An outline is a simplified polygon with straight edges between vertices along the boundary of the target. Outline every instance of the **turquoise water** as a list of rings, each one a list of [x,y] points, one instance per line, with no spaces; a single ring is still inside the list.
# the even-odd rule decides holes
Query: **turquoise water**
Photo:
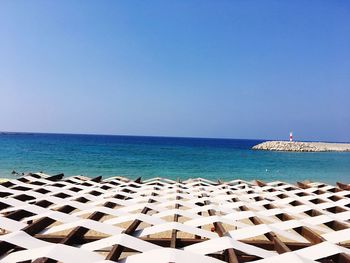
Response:
[[[292,182],[307,179],[333,183],[337,181],[350,182],[350,153],[303,153],[254,151],[249,148],[262,141],[260,140],[211,139],[154,137],[118,136],[88,135],[38,134],[7,134],[0,134],[0,177],[6,177],[15,178],[11,174],[12,169],[19,172],[41,171],[51,174],[64,172],[67,176],[80,174],[93,177],[100,175],[106,177],[119,175],[134,178],[141,176],[145,178],[160,176],[174,179],[178,178],[201,177],[211,179],[233,180],[237,178],[251,180],[256,178],[267,181],[278,180]]]

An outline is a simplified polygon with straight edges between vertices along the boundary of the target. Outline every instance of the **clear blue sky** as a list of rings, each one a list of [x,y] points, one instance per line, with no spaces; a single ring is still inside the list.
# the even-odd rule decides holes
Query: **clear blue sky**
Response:
[[[297,0],[281,1],[242,0],[182,1],[26,1],[1,0],[0,5],[0,130],[17,131],[148,135],[208,137],[287,139],[291,128],[298,140],[317,140],[350,141],[350,1]]]

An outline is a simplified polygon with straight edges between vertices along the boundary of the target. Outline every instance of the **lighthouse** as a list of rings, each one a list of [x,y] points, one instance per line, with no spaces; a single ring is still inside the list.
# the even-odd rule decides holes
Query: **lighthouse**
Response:
[[[289,140],[291,143],[293,140],[293,135],[292,131],[290,131]]]

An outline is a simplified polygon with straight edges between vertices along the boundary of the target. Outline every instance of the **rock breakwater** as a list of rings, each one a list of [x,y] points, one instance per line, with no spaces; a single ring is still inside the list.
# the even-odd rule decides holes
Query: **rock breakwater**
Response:
[[[350,151],[350,143],[336,143],[314,142],[300,142],[278,141],[267,141],[254,146],[253,145],[252,149],[257,150],[281,151],[307,152],[330,152],[328,151],[345,152]]]

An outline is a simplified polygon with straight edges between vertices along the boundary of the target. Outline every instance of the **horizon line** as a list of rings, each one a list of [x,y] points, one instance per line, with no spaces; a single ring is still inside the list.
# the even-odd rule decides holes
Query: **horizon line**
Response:
[[[273,139],[251,138],[243,138],[221,137],[203,137],[197,136],[199,137],[187,136],[179,136],[157,135],[148,135],[122,134],[118,134],[90,133],[81,133],[59,132],[44,132],[22,131],[0,131],[0,135],[5,134],[37,134],[60,135],[72,135],[95,136],[111,136],[138,137],[161,138],[171,138],[194,139],[201,139],[224,140],[247,140],[270,141],[289,141],[289,139],[282,140],[278,139]],[[324,141],[318,140],[320,141],[310,140],[302,140],[302,141],[307,142],[324,142],[343,143],[347,143],[349,142],[341,141]],[[300,140],[295,140],[296,142],[298,141],[302,142]]]
[[[60,132],[45,132],[23,131],[1,131],[0,129],[0,135],[5,133],[10,134],[39,134],[60,135],[77,135],[98,136],[118,136],[139,137],[168,138],[199,139],[207,139],[228,140],[258,140],[265,141],[278,140],[276,139],[271,139],[251,138],[243,138],[221,137],[202,137],[200,136],[196,137],[192,136],[188,136],[156,135],[147,135],[125,134],[119,134],[97,133],[82,133]]]

